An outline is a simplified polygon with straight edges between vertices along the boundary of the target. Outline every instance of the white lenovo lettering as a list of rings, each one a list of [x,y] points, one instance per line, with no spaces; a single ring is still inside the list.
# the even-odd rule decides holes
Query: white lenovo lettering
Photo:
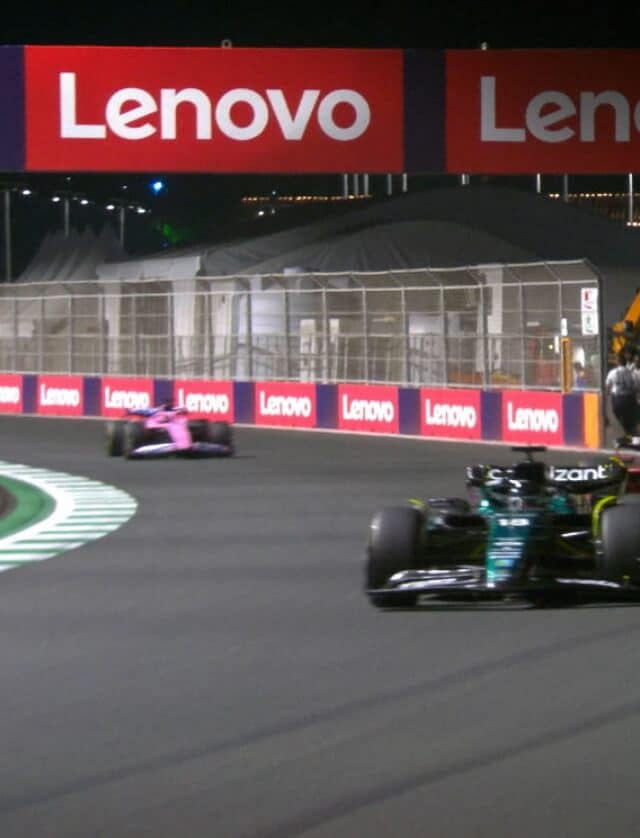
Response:
[[[148,393],[139,391],[123,390],[113,390],[107,385],[105,388],[105,407],[109,408],[128,409],[144,409],[150,407],[150,398]]]
[[[435,426],[459,427],[471,429],[477,427],[477,413],[474,407],[469,405],[438,403],[437,402],[432,404],[431,399],[425,399],[425,424]]]
[[[309,418],[312,413],[312,403],[310,397],[279,396],[275,395],[267,396],[264,391],[260,391],[259,406],[259,415],[270,416],[299,417]]]
[[[389,423],[393,422],[395,415],[394,404],[390,401],[386,400],[382,401],[378,400],[354,399],[350,401],[348,395],[343,395],[342,400],[342,414],[345,419],[360,421],[381,422]]]
[[[40,402],[41,406],[53,406],[76,407],[80,406],[80,394],[77,388],[58,388],[48,387],[42,383],[39,390]]]
[[[218,414],[227,414],[230,410],[230,401],[228,396],[223,393],[190,393],[186,394],[181,386],[178,390],[178,404],[183,405],[188,411],[193,413]]]
[[[596,126],[598,111],[605,108],[612,118],[613,132],[609,138],[618,143],[630,143],[632,122],[636,131],[640,131],[640,102],[631,103],[623,93],[613,90],[595,91],[581,91],[575,100],[565,92],[554,90],[544,90],[533,96],[523,109],[523,125],[499,126],[497,119],[497,84],[495,76],[482,76],[480,83],[481,115],[481,141],[488,142],[525,143],[529,135],[544,143],[555,144],[568,141],[577,135],[580,142],[590,143],[596,141]],[[601,126],[610,125],[612,119],[601,120]]]
[[[16,386],[6,386],[0,386],[0,403],[5,404],[12,404],[14,405],[19,404],[20,398],[20,388]]]
[[[356,139],[366,132],[371,120],[370,105],[363,95],[352,89],[335,89],[321,96],[321,91],[313,89],[303,90],[293,110],[281,89],[267,89],[261,92],[247,88],[234,88],[224,92],[214,104],[205,92],[197,88],[162,88],[158,99],[146,89],[131,87],[119,88],[108,99],[104,108],[104,122],[84,123],[78,121],[77,73],[61,72],[59,78],[60,112],[60,134],[61,138],[106,139],[108,131],[124,140],[139,141],[158,133],[162,140],[178,140],[178,111],[188,107],[195,116],[195,139],[211,140],[215,128],[226,137],[241,142],[257,138],[265,131],[271,119],[275,120],[285,140],[295,142],[303,139],[315,110],[318,127],[328,138],[340,142],[348,142]],[[346,104],[352,113],[347,125],[336,122],[335,109]],[[240,124],[234,116],[234,107],[239,104],[247,108],[251,116]]]
[[[513,403],[508,401],[507,408],[507,422],[509,430],[543,432],[550,432],[554,433],[559,430],[560,422],[558,412],[553,409],[521,408],[514,409]]]

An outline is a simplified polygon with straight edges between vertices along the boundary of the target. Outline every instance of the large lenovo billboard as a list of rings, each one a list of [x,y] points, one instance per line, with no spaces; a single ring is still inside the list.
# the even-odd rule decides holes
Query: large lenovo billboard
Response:
[[[47,47],[31,46],[25,53],[27,142],[26,167],[31,170],[116,171],[149,171],[286,172],[401,171],[403,164],[403,52],[399,50],[283,49],[223,48]]]
[[[636,171],[640,152],[640,50],[581,49],[451,50],[25,46],[0,46],[0,169],[5,171],[291,173],[546,173],[624,173]]]

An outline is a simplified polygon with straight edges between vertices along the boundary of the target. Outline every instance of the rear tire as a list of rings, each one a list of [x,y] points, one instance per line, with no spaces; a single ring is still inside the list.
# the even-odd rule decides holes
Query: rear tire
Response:
[[[369,536],[365,577],[365,584],[368,591],[384,587],[391,576],[403,570],[416,569],[420,564],[420,543],[425,521],[422,513],[416,508],[405,506],[385,508],[376,513],[371,522]],[[370,594],[371,601],[378,607],[407,607],[415,605],[418,594],[408,591],[396,594]]]
[[[607,508],[602,512],[601,525],[601,537],[602,545],[601,568],[603,577],[608,580],[620,583],[626,580],[635,583],[640,582],[640,517],[637,506],[633,503],[628,504],[617,504]]]
[[[106,451],[107,455],[113,457],[122,456],[123,452],[124,434],[124,422],[120,421],[111,421],[106,424]]]

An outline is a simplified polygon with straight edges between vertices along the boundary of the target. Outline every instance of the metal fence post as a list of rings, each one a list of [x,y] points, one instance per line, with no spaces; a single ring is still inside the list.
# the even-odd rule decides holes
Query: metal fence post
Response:
[[[323,383],[327,383],[329,374],[329,334],[330,336],[329,327],[327,296],[326,286],[321,289],[321,308],[323,339],[323,347],[322,370],[321,376]]]
[[[67,315],[69,326],[67,344],[67,372],[72,373],[74,372],[74,298],[71,294],[68,298],[68,311]]]
[[[363,285],[362,290],[362,312],[363,334],[363,372],[362,379],[365,383],[369,383],[369,345],[368,322],[367,299],[367,289]]]
[[[403,344],[404,351],[403,354],[403,383],[408,384],[410,380],[410,346],[409,323],[406,302],[406,292],[403,285],[400,289],[401,319],[404,339]]]

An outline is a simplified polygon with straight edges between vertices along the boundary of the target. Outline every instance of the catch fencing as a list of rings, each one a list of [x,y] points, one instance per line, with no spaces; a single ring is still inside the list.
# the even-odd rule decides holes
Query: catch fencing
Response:
[[[587,369],[587,388],[601,388],[601,345],[599,277],[588,261],[573,261],[358,273],[292,273],[253,276],[195,277],[191,279],[55,281],[0,285],[0,366],[4,372],[249,380],[284,380],[335,383],[350,382],[427,386],[566,390],[567,364],[579,359]]]

